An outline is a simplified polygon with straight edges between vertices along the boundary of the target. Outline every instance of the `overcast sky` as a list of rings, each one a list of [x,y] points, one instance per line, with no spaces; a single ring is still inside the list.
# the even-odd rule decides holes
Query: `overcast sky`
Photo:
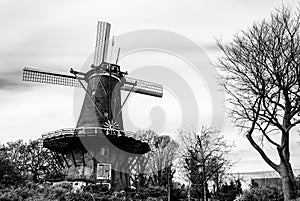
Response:
[[[74,0],[64,1],[30,1],[1,0],[0,5],[0,112],[1,131],[0,142],[5,142],[20,139],[34,139],[40,137],[42,133],[62,128],[71,128],[75,126],[74,117],[76,113],[73,108],[74,98],[74,89],[69,87],[22,83],[22,69],[25,65],[68,73],[70,66],[80,70],[94,49],[97,20],[106,21],[112,24],[111,35],[118,36],[132,31],[144,29],[157,29],[170,31],[186,37],[193,41],[203,49],[213,63],[220,54],[215,45],[216,39],[221,39],[225,43],[231,40],[233,35],[241,30],[247,29],[254,22],[269,16],[271,11],[282,4],[282,0],[267,0],[263,1],[255,0],[200,0],[190,1],[168,0],[159,1],[147,0],[143,1],[139,0],[79,1]],[[177,74],[182,75],[184,80],[190,80],[190,88],[194,91],[198,106],[200,124],[209,124],[211,117],[211,101],[203,80],[194,78],[194,74],[177,59],[171,58],[167,55],[147,52],[143,54],[133,54],[119,62],[130,70],[132,65],[143,66],[142,60],[147,65],[154,65],[146,55],[151,55],[151,59],[156,61],[156,65],[168,65],[163,61],[168,61],[172,63]],[[150,98],[145,106],[146,97],[135,96],[130,99],[127,106],[128,112],[132,122],[141,128],[149,126],[149,114],[152,107],[158,106],[164,110],[165,120],[163,133],[175,133],[181,120],[180,96],[172,99],[172,90],[165,89],[165,99],[157,100]],[[253,149],[244,137],[235,130],[229,120],[225,120],[223,133],[229,142],[234,141],[236,146],[234,159],[240,159],[232,171],[252,171],[271,170]],[[298,137],[291,140],[292,154],[292,161],[295,168],[300,168],[300,163],[296,159],[299,155]],[[298,1],[283,1],[295,6]]]

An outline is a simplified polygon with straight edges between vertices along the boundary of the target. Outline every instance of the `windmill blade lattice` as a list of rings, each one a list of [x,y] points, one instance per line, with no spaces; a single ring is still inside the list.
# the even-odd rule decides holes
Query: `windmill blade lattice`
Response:
[[[67,75],[63,74],[56,73],[43,70],[25,67],[23,70],[23,81],[34,82],[44,83],[60,85],[76,87],[81,87],[80,83],[77,80],[74,76]]]
[[[94,56],[94,66],[100,66],[100,64],[106,60],[108,45],[109,37],[110,33],[110,29],[111,25],[108,23],[99,21],[98,23],[97,30],[97,34],[95,51]]]
[[[135,85],[133,92],[142,94],[147,95],[158,97],[162,97],[163,93],[163,87],[162,85],[151,82],[133,78],[127,77],[126,76],[126,81],[124,85],[121,89],[126,91],[130,91],[132,90],[132,86]]]

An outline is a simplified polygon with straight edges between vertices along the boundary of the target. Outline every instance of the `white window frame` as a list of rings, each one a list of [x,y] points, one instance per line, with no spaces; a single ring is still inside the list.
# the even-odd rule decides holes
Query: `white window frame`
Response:
[[[111,168],[111,164],[105,163],[98,163],[97,166],[97,179],[104,179],[111,180],[111,171],[112,173]],[[109,173],[108,177],[103,176],[99,176],[98,173],[100,166],[104,166],[102,167],[108,166],[109,168]]]

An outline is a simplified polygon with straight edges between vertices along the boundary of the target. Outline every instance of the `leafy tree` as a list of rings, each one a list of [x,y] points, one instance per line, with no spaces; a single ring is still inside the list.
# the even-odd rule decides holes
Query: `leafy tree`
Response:
[[[58,160],[62,160],[61,159],[57,159],[58,156],[54,153],[50,152],[50,150],[41,147],[39,141],[31,141],[27,144],[26,145],[27,161],[26,165],[26,169],[31,179],[35,181],[39,181],[40,179],[53,178],[58,177],[62,175],[62,166],[58,165],[60,164]]]
[[[6,157],[6,148],[1,148],[0,153],[0,188],[8,187],[10,186],[14,186],[22,182],[23,180],[21,174],[11,162]]]
[[[235,36],[232,42],[226,45],[218,44],[224,54],[219,60],[219,65],[222,72],[222,85],[229,96],[228,101],[231,105],[229,109],[236,126],[241,128],[250,143],[261,156],[267,164],[281,175],[285,200],[290,200],[296,197],[296,190],[295,179],[290,161],[290,149],[289,145],[291,130],[300,123],[300,71],[299,67],[300,55],[300,13],[298,9],[294,12],[284,6],[282,8],[275,11],[268,20],[263,20],[258,23],[254,23],[252,27]],[[267,143],[276,148],[279,161],[278,163],[274,162],[262,148]]]
[[[4,148],[5,150],[5,155],[4,157],[11,162],[11,163],[21,174],[24,178],[25,178],[27,174],[25,166],[26,166],[27,160],[26,147],[25,143],[21,140],[17,140],[19,141],[9,142],[7,144]]]
[[[26,143],[20,140],[14,142],[10,142],[3,148],[5,151],[3,157],[10,162],[17,172],[19,172],[23,178],[32,180],[36,182],[49,178],[53,178],[57,177],[62,176],[62,172],[63,170],[54,154],[50,152],[51,151],[42,147],[39,141],[36,140]]]

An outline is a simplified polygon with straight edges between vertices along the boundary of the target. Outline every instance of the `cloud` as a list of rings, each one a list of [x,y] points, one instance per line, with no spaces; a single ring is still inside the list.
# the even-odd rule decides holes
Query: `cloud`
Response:
[[[215,44],[209,43],[207,43],[200,46],[207,51],[211,51],[216,52],[220,51],[220,48]]]
[[[73,44],[71,39],[67,40],[70,30],[66,29],[61,33],[57,33],[62,29],[50,28],[46,28],[33,32],[20,40],[17,43],[13,42],[9,45],[5,44],[0,47],[0,90],[9,90],[18,91],[26,89],[29,89],[35,85],[35,83],[23,82],[22,79],[22,68],[26,66],[52,70],[60,72],[68,73],[70,66],[80,66],[83,59],[78,56],[82,46],[75,42]],[[75,48],[77,44],[79,48]]]
[[[14,90],[18,91],[19,90],[23,90],[27,88],[28,88],[28,84],[24,84],[24,82],[22,82],[22,70],[20,69],[15,69],[17,70],[13,70],[5,72],[1,72],[0,75],[0,90]]]

